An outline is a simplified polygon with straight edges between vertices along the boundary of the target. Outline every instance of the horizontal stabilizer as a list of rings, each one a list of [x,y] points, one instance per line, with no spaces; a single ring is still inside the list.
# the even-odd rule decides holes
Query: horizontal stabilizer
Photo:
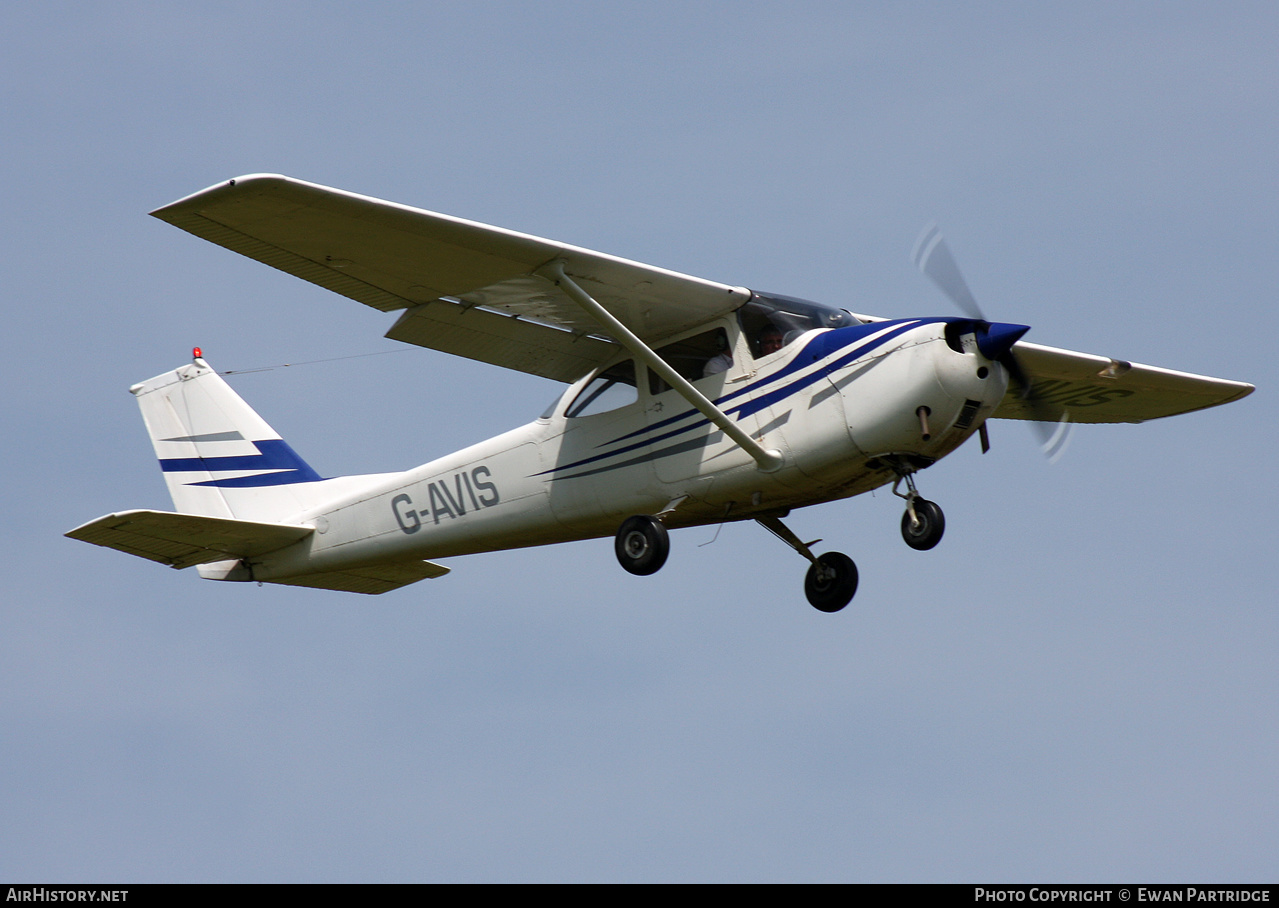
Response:
[[[449,568],[427,561],[415,560],[371,565],[339,571],[308,574],[296,577],[272,578],[271,583],[377,595],[426,579],[434,579],[449,573]]]
[[[216,517],[147,510],[133,510],[104,516],[64,534],[71,538],[111,548],[178,568],[237,558],[257,556],[285,547],[311,534],[313,529],[306,526],[264,523]]]

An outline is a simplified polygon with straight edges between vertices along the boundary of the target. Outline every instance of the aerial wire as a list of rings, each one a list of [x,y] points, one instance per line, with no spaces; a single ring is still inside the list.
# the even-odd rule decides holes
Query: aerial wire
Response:
[[[315,360],[276,364],[276,365],[245,369],[218,371],[218,375],[234,375],[268,371],[296,366],[328,363],[343,360],[409,352],[408,348],[403,348],[358,354],[354,354]]]

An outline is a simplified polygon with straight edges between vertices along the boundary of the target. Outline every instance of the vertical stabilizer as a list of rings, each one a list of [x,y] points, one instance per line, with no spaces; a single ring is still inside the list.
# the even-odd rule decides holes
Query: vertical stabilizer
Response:
[[[133,386],[130,390],[137,398],[170,493],[178,512],[253,521],[279,521],[294,515],[312,502],[311,485],[322,479],[198,354],[192,363]]]

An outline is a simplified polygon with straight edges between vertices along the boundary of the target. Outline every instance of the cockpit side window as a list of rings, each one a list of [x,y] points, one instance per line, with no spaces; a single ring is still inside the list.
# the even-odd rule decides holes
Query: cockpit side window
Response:
[[[820,328],[835,328],[860,324],[860,320],[847,311],[800,299],[773,294],[753,293],[751,299],[738,310],[739,323],[747,339],[752,354],[757,358],[765,356],[787,346],[805,332]]]
[[[659,348],[655,352],[682,377],[691,382],[695,382],[705,377],[727,371],[732,365],[732,353],[727,332],[723,327],[713,329]],[[654,395],[670,389],[668,383],[649,369],[649,392]]]
[[[583,388],[564,413],[569,418],[593,415],[610,411],[636,402],[638,395],[634,362],[627,359],[601,372]]]

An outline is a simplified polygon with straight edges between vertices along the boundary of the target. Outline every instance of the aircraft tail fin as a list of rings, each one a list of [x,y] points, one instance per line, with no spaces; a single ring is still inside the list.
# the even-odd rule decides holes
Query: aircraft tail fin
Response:
[[[207,364],[197,348],[193,362],[133,386],[130,390],[137,399],[177,513],[151,510],[130,510],[106,515],[65,533],[69,537],[131,554],[180,569],[193,566],[208,580],[255,581],[253,561],[306,540],[317,531],[304,512],[385,481],[381,475],[322,478]],[[444,576],[450,569],[427,561],[406,560],[305,571],[295,576],[269,577],[268,582],[377,595],[424,579]]]
[[[193,362],[131,387],[139,404],[175,508],[181,513],[275,523],[296,514],[317,501],[322,479],[200,356],[198,348]]]

